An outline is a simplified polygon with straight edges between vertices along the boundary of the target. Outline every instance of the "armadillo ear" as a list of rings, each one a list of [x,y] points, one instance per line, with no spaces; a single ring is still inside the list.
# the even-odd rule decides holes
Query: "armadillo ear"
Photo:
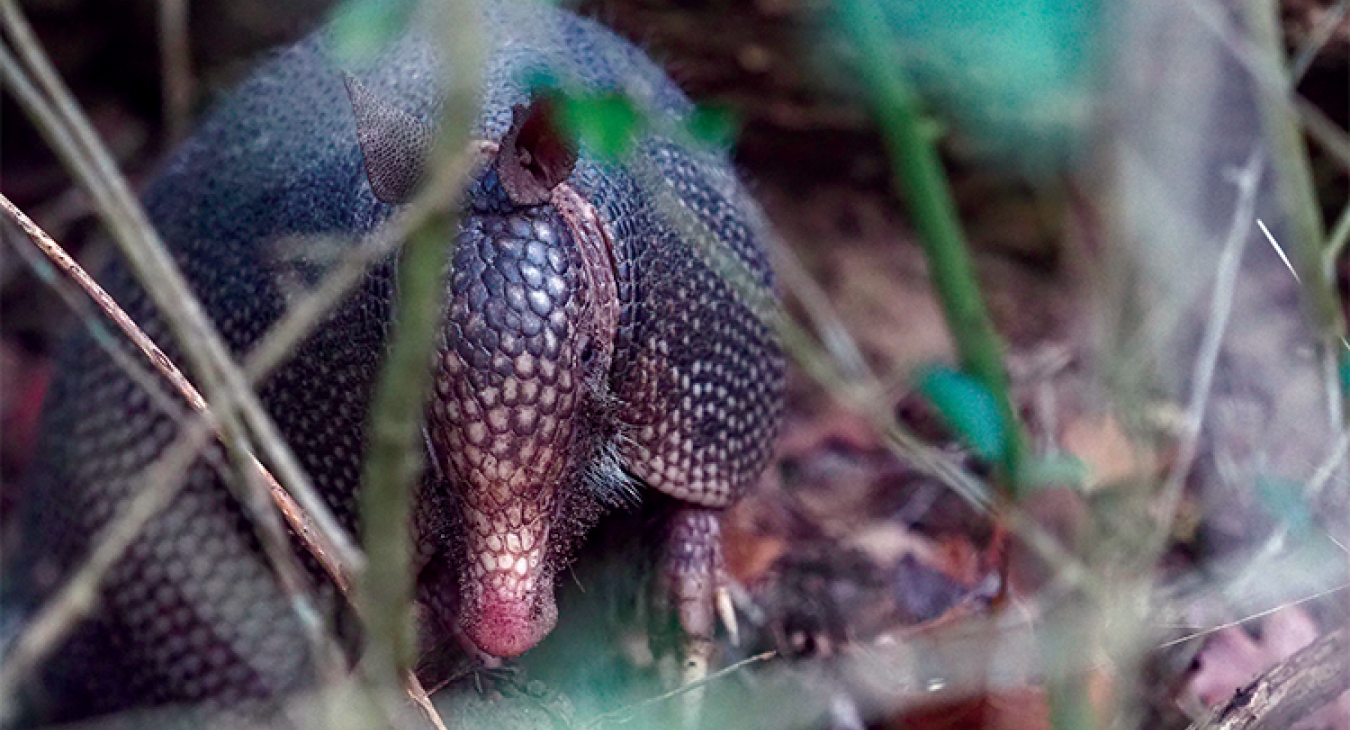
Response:
[[[577,160],[577,153],[574,141],[555,124],[553,105],[546,97],[534,101],[528,108],[518,105],[513,109],[513,124],[501,144],[497,163],[498,175],[504,190],[512,201],[519,205],[534,205],[547,201],[553,189],[570,176]]]
[[[435,137],[433,128],[369,90],[352,75],[344,72],[343,79],[355,114],[358,140],[364,159],[366,174],[376,198],[393,206],[408,202],[423,176]]]

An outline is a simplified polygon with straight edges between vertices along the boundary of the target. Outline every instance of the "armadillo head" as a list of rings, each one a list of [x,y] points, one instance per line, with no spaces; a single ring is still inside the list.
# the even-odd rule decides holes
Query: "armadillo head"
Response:
[[[433,460],[456,494],[461,555],[458,606],[459,628],[486,654],[515,657],[535,645],[551,630],[557,618],[552,576],[595,504],[595,487],[620,472],[605,447],[608,376],[617,326],[618,303],[611,250],[592,209],[564,183],[577,158],[551,124],[544,104],[517,109],[512,127],[467,193],[450,276],[446,318],[437,359],[427,425]],[[349,80],[371,181],[381,199],[415,183],[401,167],[382,179],[372,165],[371,124],[361,122],[362,90]]]
[[[498,656],[516,656],[537,643],[556,622],[551,575],[571,530],[568,501],[579,497],[603,451],[603,399],[614,342],[616,298],[612,265],[603,241],[587,238],[599,229],[577,224],[572,206],[546,177],[538,190],[518,191],[519,171],[511,164],[536,152],[526,149],[515,128],[503,143],[495,166],[487,170],[471,189],[470,205],[463,218],[452,273],[444,346],[439,359],[429,425],[435,457],[442,460],[458,492],[467,553],[461,572],[460,620],[462,629],[482,651]],[[524,187],[541,183],[532,177]]]

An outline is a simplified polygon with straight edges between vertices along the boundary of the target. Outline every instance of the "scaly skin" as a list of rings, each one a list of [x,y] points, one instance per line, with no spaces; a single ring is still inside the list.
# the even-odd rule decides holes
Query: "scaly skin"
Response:
[[[762,311],[772,292],[764,222],[720,151],[694,149],[651,132],[637,139],[632,156],[606,163],[582,149],[575,159],[549,151],[550,133],[531,132],[527,72],[543,70],[579,89],[627,94],[657,120],[678,120],[692,111],[689,102],[643,54],[595,24],[541,4],[495,6],[487,18],[491,46],[476,137],[497,153],[471,185],[461,219],[427,419],[428,463],[413,517],[425,638],[436,643],[464,635],[485,654],[512,657],[534,646],[555,624],[553,578],[597,515],[656,489],[677,501],[662,558],[666,603],[700,653],[710,647],[722,570],[718,514],[753,485],[768,458],[783,399],[783,359]],[[315,245],[294,245],[299,234],[367,234],[392,216],[419,176],[441,74],[433,47],[413,31],[366,67],[339,70],[319,33],[272,59],[222,106],[172,160],[146,194],[145,206],[235,355],[243,356],[337,256]],[[139,707],[186,703],[237,710],[264,709],[316,680],[308,643],[250,528],[207,457],[192,469],[182,490],[103,581],[100,607],[26,689],[23,720],[71,720]],[[80,561],[98,533],[139,486],[135,478],[174,441],[176,418],[119,371],[84,332],[67,342],[46,409],[38,459],[20,508],[23,541],[4,589],[7,606],[31,612]],[[357,494],[367,409],[391,314],[393,262],[382,262],[259,392],[279,428],[344,526],[357,532]],[[180,354],[144,294],[119,265],[102,277],[115,297],[176,360]],[[334,607],[338,602],[316,572],[316,588]]]

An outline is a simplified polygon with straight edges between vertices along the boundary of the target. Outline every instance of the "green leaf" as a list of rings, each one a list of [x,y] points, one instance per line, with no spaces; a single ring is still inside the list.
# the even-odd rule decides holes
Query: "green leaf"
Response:
[[[1010,165],[1014,170],[1039,177],[1052,176],[1074,162],[1091,136],[1092,110],[1096,108],[1096,71],[1104,58],[1106,28],[1101,21],[1101,0],[1022,0],[1018,2],[953,2],[949,0],[877,0],[878,17],[860,20],[884,26],[891,58],[917,85],[925,101],[961,134],[963,149],[978,155],[983,161]]]
[[[1088,469],[1082,461],[1071,454],[1060,453],[1031,457],[1022,462],[1019,477],[1019,484],[1022,488],[1031,490],[1055,487],[1076,487],[1082,485],[1087,479]]]
[[[553,72],[543,68],[533,67],[526,70],[520,77],[521,84],[530,92],[531,96],[540,95],[547,95],[559,102],[567,93],[562,83]]]
[[[1255,480],[1255,490],[1261,501],[1270,512],[1287,525],[1291,533],[1297,535],[1306,535],[1313,525],[1313,520],[1303,496],[1301,485],[1286,479],[1259,475]]]
[[[724,147],[733,143],[739,128],[739,121],[734,113],[726,107],[710,106],[700,106],[691,114],[686,122],[686,130],[696,141],[711,147]]]
[[[416,5],[412,0],[346,0],[335,10],[329,31],[334,54],[344,63],[370,59],[406,26]]]
[[[947,426],[953,431],[981,458],[991,461],[1001,458],[1007,448],[1008,440],[997,399],[980,383],[966,374],[944,367],[932,367],[919,373],[919,390],[929,401]]]
[[[625,96],[614,94],[587,96],[572,94],[562,94],[559,99],[559,123],[584,146],[603,158],[616,159],[627,153],[631,148],[641,128],[643,117],[633,103]]]

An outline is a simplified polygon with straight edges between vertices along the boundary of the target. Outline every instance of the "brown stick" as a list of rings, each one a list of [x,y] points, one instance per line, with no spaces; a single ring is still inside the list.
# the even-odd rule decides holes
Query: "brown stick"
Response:
[[[0,687],[12,687],[25,669],[34,665],[58,643],[75,621],[87,614],[94,599],[93,587],[139,531],[140,527],[166,503],[172,492],[165,488],[142,494],[124,520],[119,520],[111,532],[121,538],[103,541],[97,554],[41,614],[42,619],[22,635],[16,645],[16,654],[0,682]],[[101,286],[53,239],[6,197],[0,193],[0,210],[22,230],[42,253],[66,276],[78,285],[138,348],[187,401],[192,409],[205,418],[213,431],[216,425],[204,399],[187,378]],[[354,576],[352,567],[345,564],[303,510],[262,464],[250,454],[253,466],[266,482],[275,505],[307,550],[317,558],[344,596],[350,597]],[[415,674],[409,672],[405,678],[405,690],[435,729],[446,730]],[[161,471],[182,470],[187,452],[195,452],[203,443],[200,439],[189,437],[184,456],[164,460],[171,465]]]
[[[1190,726],[1190,730],[1282,730],[1331,702],[1350,689],[1350,624],[1321,637],[1308,646],[1281,662],[1241,689],[1225,704],[1215,709],[1207,718]]]
[[[0,210],[23,230],[34,244],[62,273],[79,286],[109,319],[118,327],[185,399],[193,411],[210,416],[206,401],[187,378],[153,341],[91,276],[53,239],[6,197],[0,193]],[[335,559],[336,552],[313,525],[308,516],[258,460],[250,455],[253,465],[266,482],[273,500],[287,522],[345,594],[352,581],[351,569]]]
[[[242,440],[243,430],[235,416],[236,408],[255,435],[257,444],[316,526],[336,549],[343,562],[358,570],[361,562],[354,547],[283,442],[275,437],[268,417],[180,275],[112,161],[51,66],[13,0],[0,0],[0,15],[6,33],[30,68],[26,71],[4,45],[0,45],[0,72],[6,85],[83,188],[88,191],[140,282],[165,315],[165,323],[184,346],[185,356],[193,360],[200,383],[217,398],[216,415],[223,429],[236,437],[225,442],[232,459],[251,474]],[[254,514],[270,547],[285,543],[280,523],[266,514]],[[258,507],[251,479],[246,479],[246,505],[252,511]],[[29,71],[41,82],[35,85]],[[268,550],[280,558],[278,550]]]

